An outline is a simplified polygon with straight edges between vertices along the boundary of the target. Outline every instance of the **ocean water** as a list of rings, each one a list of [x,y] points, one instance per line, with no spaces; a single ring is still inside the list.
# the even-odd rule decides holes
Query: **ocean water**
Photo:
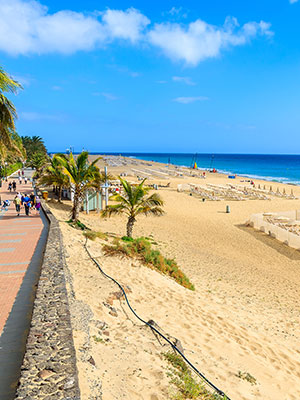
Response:
[[[210,169],[214,168],[219,172],[227,174],[236,174],[242,176],[253,178],[260,178],[270,181],[295,184],[300,185],[300,155],[268,155],[234,154],[207,154],[151,153],[120,153],[124,156],[165,163],[171,163],[175,165],[182,166],[191,167],[195,160],[199,169]]]

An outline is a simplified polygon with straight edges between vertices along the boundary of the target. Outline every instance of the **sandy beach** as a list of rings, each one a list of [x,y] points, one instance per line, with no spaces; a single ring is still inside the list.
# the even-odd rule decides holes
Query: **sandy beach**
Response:
[[[251,187],[244,177],[230,180],[225,175],[206,173],[206,179],[200,179],[201,172],[191,172],[180,168],[170,167],[170,175],[165,172],[167,167],[156,163],[135,160],[135,164],[108,166],[109,172],[116,176],[124,172],[129,180],[137,182],[135,175],[148,176],[149,182],[165,186],[157,190],[165,202],[165,215],[161,217],[140,217],[134,227],[133,237],[147,236],[153,238],[162,254],[175,259],[197,289],[193,292],[184,288],[171,279],[130,259],[104,256],[102,248],[104,240],[88,241],[88,247],[105,271],[130,288],[128,295],[134,309],[146,320],[153,319],[162,329],[180,340],[186,355],[200,371],[233,400],[298,400],[300,396],[300,337],[299,333],[300,267],[300,252],[246,225],[251,214],[262,212],[275,212],[299,209],[300,200],[270,196],[272,200],[220,201],[203,201],[199,196],[177,191],[178,184],[223,185],[230,183]],[[89,259],[83,246],[85,239],[81,232],[72,228],[66,223],[71,205],[69,200],[60,205],[51,199],[48,203],[59,222],[63,233],[68,269],[68,285],[82,399],[131,399],[158,400],[172,398],[172,390],[167,373],[167,363],[161,355],[167,350],[150,331],[131,315],[123,300],[111,300],[111,295],[119,289],[110,281],[104,278]],[[121,236],[125,234],[126,218],[101,219],[95,211],[89,214],[81,213],[79,220],[94,230]],[[263,185],[291,193],[300,198],[300,187],[254,180],[256,187]],[[238,376],[240,372],[249,374],[256,379],[253,384]],[[225,212],[229,204],[231,213]],[[104,160],[98,165],[103,168]]]

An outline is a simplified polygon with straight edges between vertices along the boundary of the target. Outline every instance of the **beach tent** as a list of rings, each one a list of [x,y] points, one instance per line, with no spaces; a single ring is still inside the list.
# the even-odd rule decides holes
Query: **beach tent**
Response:
[[[87,191],[86,194],[85,198],[83,200],[83,210],[87,212],[92,211],[99,209],[102,210],[102,198],[101,193],[99,193],[95,191]]]

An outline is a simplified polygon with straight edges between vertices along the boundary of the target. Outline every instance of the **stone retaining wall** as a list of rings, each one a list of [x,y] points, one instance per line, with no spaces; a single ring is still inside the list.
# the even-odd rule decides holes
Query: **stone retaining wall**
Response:
[[[21,376],[15,399],[20,400],[80,400],[80,394],[77,373],[75,352],[73,340],[65,277],[66,266],[61,233],[58,222],[46,205],[42,205],[50,223],[49,234],[42,267],[41,274],[35,300],[31,326],[26,347],[26,351],[21,370]]]

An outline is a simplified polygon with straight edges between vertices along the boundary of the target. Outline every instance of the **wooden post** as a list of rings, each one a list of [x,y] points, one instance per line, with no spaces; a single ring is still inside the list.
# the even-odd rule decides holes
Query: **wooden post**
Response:
[[[108,203],[108,194],[107,179],[107,168],[106,166],[104,167],[105,171],[105,207],[107,207]]]
[[[97,212],[99,215],[100,211],[100,200],[99,195],[100,197],[99,191],[97,191]]]
[[[86,193],[86,214],[89,214],[89,195],[87,190]]]
[[[102,189],[101,190],[99,194],[100,198],[100,209],[102,212],[103,208],[103,202]]]

